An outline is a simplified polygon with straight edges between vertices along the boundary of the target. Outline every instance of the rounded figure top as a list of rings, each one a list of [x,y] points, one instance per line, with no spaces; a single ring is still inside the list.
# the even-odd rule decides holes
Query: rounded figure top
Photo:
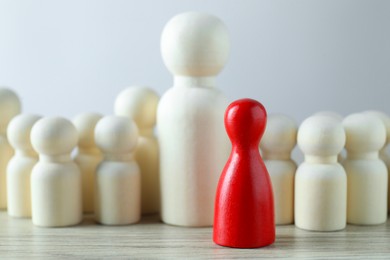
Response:
[[[279,114],[275,114],[269,116],[267,120],[267,124],[264,135],[261,141],[260,146],[264,153],[282,153],[291,152],[296,145],[297,131],[297,126],[294,120],[290,117],[285,115]]]
[[[15,92],[10,89],[4,87],[0,87],[0,132],[4,132],[4,134],[7,130],[7,127],[12,118],[19,114],[21,111],[21,104],[19,98]]]
[[[51,156],[61,155],[63,154],[70,153],[77,144],[78,140],[78,135],[77,130],[73,124],[68,120],[64,118],[60,117],[47,117],[39,120],[33,127],[31,133],[31,141],[33,147],[38,153]]]
[[[219,18],[209,14],[201,12],[187,12],[175,16],[167,23],[163,31],[161,39],[161,50],[163,59],[166,66],[172,74],[179,76],[200,77],[216,76],[223,68],[227,62],[230,49],[230,42],[227,28]]]
[[[134,120],[140,130],[145,129],[151,129],[155,126],[156,122],[156,118],[157,108],[159,100],[157,93],[150,88],[143,86],[133,86],[127,88],[121,92],[120,92],[115,101],[114,110],[116,115],[130,118]]]
[[[254,146],[258,147],[260,140],[264,132],[266,125],[267,116],[266,111],[263,105],[256,100],[248,99],[240,99],[230,104],[226,110],[225,117],[224,116],[226,130],[231,141],[234,146]]]
[[[344,146],[346,138],[345,132],[342,125],[341,121],[337,118],[333,116],[323,115],[314,115],[304,120],[299,128],[298,133],[297,141],[300,148],[305,155],[318,156],[322,156],[326,157],[331,156],[335,156],[340,153]]]
[[[381,119],[376,116],[369,113],[356,113],[348,116],[343,120],[343,126],[344,126],[347,138],[345,147],[348,152],[357,153],[373,152],[378,151],[383,147],[386,141],[386,128],[384,124]]]
[[[386,143],[390,143],[390,117],[386,114],[384,112],[373,110],[369,110],[364,112],[375,116],[379,118],[384,124],[386,128],[386,132],[387,138]]]
[[[96,126],[95,131],[95,141],[97,145],[104,153],[113,154],[122,154],[131,153],[136,147],[138,139],[138,129],[135,123],[130,119],[125,117],[115,116],[106,116],[101,119]]]
[[[8,126],[7,131],[7,136],[11,146],[15,149],[26,151],[34,151],[31,143],[30,134],[32,129],[34,125],[41,117],[37,115],[25,114],[21,114],[23,115],[18,115],[12,119]]]
[[[94,136],[94,133],[95,127],[98,122],[102,117],[102,115],[97,113],[84,113],[78,115],[73,119],[73,123],[75,126],[78,132],[79,137],[78,146],[81,148],[86,148],[84,149],[92,148],[96,147]]]

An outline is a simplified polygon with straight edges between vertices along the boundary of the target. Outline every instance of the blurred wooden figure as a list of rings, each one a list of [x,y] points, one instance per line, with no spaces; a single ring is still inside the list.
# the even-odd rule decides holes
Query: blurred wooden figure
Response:
[[[67,119],[60,117],[46,117],[36,122],[31,131],[31,142],[34,148],[39,154],[39,162],[33,167],[31,178],[32,214],[32,220],[34,225],[45,227],[58,227],[75,225],[82,221],[82,211],[81,178],[79,168],[73,161],[70,154],[77,144],[78,140],[78,134],[74,125]]]
[[[95,218],[99,223],[107,225],[120,225],[131,224],[139,221],[141,216],[141,182],[140,171],[138,165],[134,159],[134,152],[137,146],[138,130],[135,123],[127,118],[115,116],[105,116],[97,124],[95,130],[95,142],[104,155],[104,159],[99,165],[96,173]]]
[[[365,112],[373,115],[381,119],[384,124],[386,128],[386,136],[387,136],[385,144],[379,153],[379,158],[386,164],[388,171],[388,196],[387,200],[388,204],[387,203],[388,212],[390,212],[390,161],[390,156],[387,149],[390,142],[390,117],[386,114],[384,112],[371,110],[372,111],[367,111]]]
[[[17,94],[10,89],[4,87],[0,87],[0,209],[7,209],[7,182],[6,177],[7,165],[9,161],[12,157],[14,153],[13,149],[8,142],[7,135],[7,129],[8,125],[12,118],[19,114],[21,111],[21,104]]]
[[[217,189],[215,205],[215,213],[213,235],[213,239],[215,243],[223,246],[239,248],[253,248],[266,246],[272,244],[275,240],[274,204],[271,180],[259,152],[258,146],[265,129],[267,116],[265,109],[259,102],[249,99],[241,99],[230,104],[225,113],[225,122],[226,130],[232,143],[232,150],[229,158],[222,172]]]
[[[141,174],[141,205],[142,213],[145,214],[157,213],[160,209],[160,199],[159,150],[157,140],[154,134],[154,129],[156,122],[156,116],[159,97],[153,90],[147,87],[138,86],[134,86],[126,89],[121,92],[116,99],[114,109],[116,115],[130,118],[136,123],[139,130],[139,136],[137,146],[135,153],[135,158],[140,168]]]
[[[383,147],[386,141],[386,127],[378,117],[368,113],[359,113],[350,115],[344,119],[343,123],[346,133],[347,139],[346,143],[347,157],[343,164],[347,173],[348,181],[348,203],[347,220],[349,224],[367,225],[371,225],[384,223],[387,218],[387,200],[388,178],[387,168],[383,161],[379,159],[379,152]]]
[[[84,113],[77,116],[73,119],[73,123],[78,131],[79,137],[77,153],[74,159],[76,164],[78,165],[81,173],[82,185],[82,197],[83,213],[93,213],[94,211],[95,180],[96,170],[98,165],[102,159],[102,155],[100,151],[97,147],[95,143],[94,136],[94,130],[97,123],[102,117],[102,115],[95,113]]]
[[[30,181],[32,169],[38,161],[38,155],[31,146],[30,135],[33,126],[40,118],[40,116],[27,114],[22,114],[13,118],[8,126],[7,133],[10,145],[15,149],[15,154],[8,163],[7,172],[7,189],[8,211],[8,215],[15,217],[31,217],[31,183]]]
[[[266,129],[260,144],[264,161],[271,178],[274,195],[275,211],[275,222],[277,225],[294,223],[294,178],[297,167],[295,162],[291,158],[291,153],[296,144],[297,132],[297,127],[295,121],[291,118],[285,115],[280,115],[277,114],[268,116]]]
[[[347,196],[347,179],[346,174],[343,168],[337,161],[337,156],[344,146],[346,137],[341,121],[333,116],[321,115],[315,115],[306,119],[299,128],[298,133],[298,145],[304,154],[305,158],[304,162],[298,167],[295,178],[295,225],[300,228],[308,230],[319,231],[337,231],[345,228],[346,224]]]

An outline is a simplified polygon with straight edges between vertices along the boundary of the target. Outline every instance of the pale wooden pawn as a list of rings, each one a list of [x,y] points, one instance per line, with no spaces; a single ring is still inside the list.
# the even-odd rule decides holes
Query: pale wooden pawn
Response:
[[[285,115],[278,114],[268,115],[266,129],[260,144],[264,161],[270,175],[274,194],[275,216],[275,224],[280,225],[293,223],[294,219],[294,178],[297,167],[295,162],[291,158],[291,153],[296,144],[297,132],[297,127],[295,121],[291,118]]]
[[[343,168],[337,161],[337,156],[344,146],[346,138],[342,123],[336,118],[332,116],[322,115],[315,115],[306,119],[299,128],[297,141],[299,147],[305,155],[304,162],[298,167],[295,178],[295,225],[300,228],[308,230],[319,231],[337,231],[345,228],[346,224],[347,196],[347,179],[346,174]]]
[[[96,173],[95,218],[99,223],[107,225],[122,225],[135,223],[139,221],[141,216],[141,180],[140,171],[137,163],[134,158],[134,153],[137,145],[138,131],[136,124],[127,118],[115,116],[106,116],[101,119],[96,126],[95,131],[95,142],[104,154],[104,159],[99,165]]]
[[[365,112],[376,116],[381,119],[384,124],[386,128],[386,136],[387,136],[385,145],[383,147],[380,151],[379,154],[379,158],[386,164],[388,171],[388,196],[387,200],[388,204],[387,203],[388,212],[390,212],[390,161],[390,155],[388,151],[388,146],[390,142],[390,117],[386,114],[384,112],[371,110]]]
[[[161,214],[163,222],[174,225],[196,227],[213,225],[215,194],[219,176],[229,155],[231,146],[224,128],[224,112],[228,105],[228,101],[225,97],[216,87],[216,77],[226,64],[229,55],[230,43],[227,29],[221,20],[214,16],[199,12],[190,12],[177,15],[168,22],[163,31],[161,39],[161,50],[164,63],[174,77],[173,87],[168,90],[161,98],[157,112],[157,128],[160,150]]]
[[[343,122],[347,138],[346,144],[347,156],[346,160],[344,160],[343,165],[347,173],[348,181],[348,204],[347,219],[349,224],[368,225],[380,224],[385,222],[387,218],[387,200],[388,178],[387,168],[383,161],[379,159],[379,152],[383,147],[386,141],[386,127],[378,117],[368,113],[358,113],[347,116]]]
[[[93,213],[94,211],[95,178],[96,170],[98,165],[102,159],[102,155],[100,151],[97,147],[95,143],[94,136],[94,130],[97,123],[102,117],[102,115],[95,113],[84,113],[80,114],[73,119],[73,123],[78,131],[79,136],[78,147],[74,160],[79,167],[81,173],[82,185],[82,197],[83,213]]]
[[[31,142],[34,148],[39,154],[39,162],[33,167],[31,178],[32,214],[32,220],[34,225],[45,227],[58,227],[75,225],[82,221],[81,175],[78,167],[71,158],[71,152],[77,144],[78,140],[78,134],[74,125],[67,119],[60,117],[46,117],[36,122],[31,131]]]
[[[141,208],[143,214],[159,213],[160,208],[159,151],[157,139],[154,134],[154,129],[156,122],[156,115],[159,97],[153,90],[147,87],[139,86],[125,88],[117,97],[114,106],[115,114],[119,116],[124,116],[134,120],[139,130],[139,136],[137,146],[135,153],[135,158],[140,168],[141,174]]]
[[[21,111],[21,104],[19,98],[15,92],[10,89],[4,87],[0,87],[0,209],[7,209],[7,182],[6,177],[7,165],[9,161],[12,157],[14,153],[14,151],[10,145],[7,138],[7,129],[8,125],[12,118],[19,114]]]
[[[9,162],[7,168],[7,194],[8,214],[13,217],[17,217],[26,218],[31,217],[31,183],[30,181],[32,169],[38,161],[38,155],[31,146],[30,135],[33,126],[40,118],[40,116],[28,114],[24,114],[16,116],[12,119],[8,126],[7,133],[10,145],[15,149],[15,153]]]

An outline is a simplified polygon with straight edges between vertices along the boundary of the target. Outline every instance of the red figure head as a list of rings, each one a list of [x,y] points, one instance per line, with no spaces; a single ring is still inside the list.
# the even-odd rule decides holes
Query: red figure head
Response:
[[[257,147],[263,134],[265,130],[267,114],[265,109],[263,105],[256,100],[248,99],[240,99],[230,104],[227,109],[225,115],[225,124],[226,130],[231,141],[234,146],[238,145],[247,147],[253,145]]]

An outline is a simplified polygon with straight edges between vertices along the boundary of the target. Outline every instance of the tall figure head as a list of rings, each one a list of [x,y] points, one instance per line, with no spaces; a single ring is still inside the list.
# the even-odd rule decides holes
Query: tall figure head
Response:
[[[161,50],[163,59],[166,66],[171,73],[176,76],[199,77],[207,77],[216,76],[224,67],[228,59],[230,48],[230,43],[227,29],[220,19],[210,14],[199,12],[187,12],[175,16],[167,23],[163,31],[161,39]]]

